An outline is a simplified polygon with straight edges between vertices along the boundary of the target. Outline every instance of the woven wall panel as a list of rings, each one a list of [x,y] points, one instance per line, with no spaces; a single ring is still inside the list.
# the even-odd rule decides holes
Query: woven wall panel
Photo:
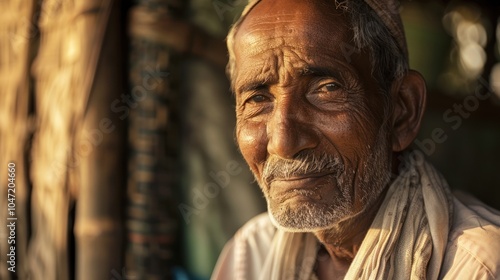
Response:
[[[178,96],[172,85],[173,78],[171,74],[172,62],[175,56],[168,47],[156,40],[157,36],[149,32],[146,36],[131,32],[130,39],[129,62],[129,95],[132,100],[128,106],[130,110],[129,123],[129,159],[127,227],[128,232],[127,269],[139,279],[171,279],[171,269],[176,257],[174,251],[178,226],[177,215],[175,211],[175,190],[178,186],[179,169],[178,158],[179,139],[178,135],[179,123],[176,111],[178,107]],[[180,9],[179,1],[144,1],[139,3],[132,9],[141,9],[141,13],[130,13],[130,29],[147,28],[147,26],[133,26],[138,22],[142,22],[146,19],[154,23],[155,19],[170,15],[171,9]],[[176,28],[173,26],[165,26],[165,28]]]

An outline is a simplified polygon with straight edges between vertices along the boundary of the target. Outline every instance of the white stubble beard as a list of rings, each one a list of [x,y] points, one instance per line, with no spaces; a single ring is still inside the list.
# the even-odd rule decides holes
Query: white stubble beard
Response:
[[[263,182],[258,180],[260,185],[267,189],[262,188],[266,199],[271,220],[275,226],[285,231],[292,232],[312,232],[331,228],[341,222],[361,214],[373,206],[381,194],[390,179],[391,163],[390,158],[387,158],[388,152],[388,142],[385,133],[380,132],[376,144],[366,153],[369,155],[364,165],[363,173],[353,172],[349,174],[344,173],[339,176],[334,183],[338,191],[338,198],[335,205],[325,206],[310,202],[305,203],[299,206],[292,207],[290,203],[286,202],[281,204],[277,203],[271,203],[272,199],[269,194],[269,187]],[[361,190],[361,202],[364,206],[362,210],[356,211],[353,204],[355,193],[354,189]],[[355,188],[349,184],[356,182],[357,180],[359,187]],[[362,177],[356,180],[352,177],[358,174],[362,174]]]

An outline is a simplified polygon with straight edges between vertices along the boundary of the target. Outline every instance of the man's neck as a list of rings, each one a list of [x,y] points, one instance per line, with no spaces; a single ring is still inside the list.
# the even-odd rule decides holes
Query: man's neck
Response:
[[[375,217],[385,197],[387,189],[386,188],[375,203],[370,207],[365,209],[364,211],[353,217],[343,221],[328,229],[315,232],[314,234],[323,245],[324,250],[322,249],[318,254],[318,266],[329,267],[335,269],[336,271],[345,269],[346,272],[359,249],[363,240]]]

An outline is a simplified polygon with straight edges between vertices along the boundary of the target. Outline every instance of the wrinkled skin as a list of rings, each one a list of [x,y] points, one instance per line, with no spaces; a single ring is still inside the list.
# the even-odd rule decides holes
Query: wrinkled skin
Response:
[[[373,76],[369,56],[365,50],[349,54],[344,47],[353,42],[347,19],[330,1],[305,1],[265,0],[254,7],[242,24],[235,37],[235,71],[232,78],[236,97],[237,129],[236,134],[239,147],[262,189],[275,225],[289,231],[312,231],[324,245],[329,261],[319,263],[319,276],[331,279],[345,274],[381,202],[388,183],[393,152],[403,150],[414,138],[419,125],[425,99],[425,86],[420,76],[412,72],[400,81],[395,81],[390,93],[384,93]],[[336,168],[320,170],[306,168],[301,172],[267,178],[266,164],[285,165],[296,160],[318,158],[325,155],[334,160]],[[383,96],[388,94],[390,102],[388,107]]]

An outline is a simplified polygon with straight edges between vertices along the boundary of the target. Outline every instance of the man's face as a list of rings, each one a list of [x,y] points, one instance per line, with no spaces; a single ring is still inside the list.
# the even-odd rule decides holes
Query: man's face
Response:
[[[368,55],[364,52],[353,52],[354,45],[346,17],[331,4],[326,4],[322,1],[264,0],[254,7],[242,24],[235,37],[235,71],[232,77],[236,96],[237,127],[236,134],[240,149],[261,187],[267,200],[270,213],[276,225],[291,231],[310,231],[328,228],[341,221],[360,213],[378,199],[389,178],[391,146],[388,140],[389,130],[385,124],[383,94],[373,77]]]

